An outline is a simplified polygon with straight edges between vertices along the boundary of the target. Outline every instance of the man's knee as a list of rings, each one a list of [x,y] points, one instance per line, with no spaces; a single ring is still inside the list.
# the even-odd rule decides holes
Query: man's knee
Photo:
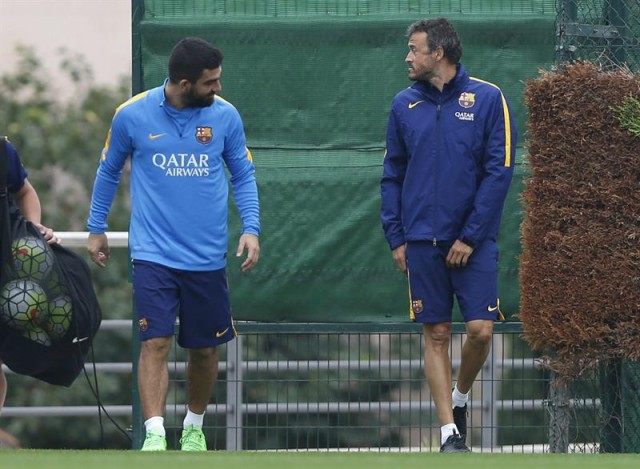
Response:
[[[141,354],[144,354],[148,356],[161,357],[167,357],[171,347],[171,337],[159,337],[146,340],[141,342]]]
[[[471,343],[477,346],[485,346],[491,343],[493,332],[493,321],[483,320],[469,321],[466,326],[467,332],[467,340]]]
[[[206,348],[190,349],[189,352],[189,357],[192,362],[197,363],[209,363],[217,360],[218,356],[218,351],[217,347],[210,347]]]
[[[437,324],[429,324],[425,325],[424,330],[425,341],[435,347],[445,347],[448,349],[451,333],[451,327],[450,323],[439,323]]]

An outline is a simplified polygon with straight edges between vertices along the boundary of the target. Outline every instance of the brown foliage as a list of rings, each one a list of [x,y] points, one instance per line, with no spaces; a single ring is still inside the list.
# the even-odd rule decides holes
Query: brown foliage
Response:
[[[594,362],[621,359],[640,360],[640,140],[621,128],[612,109],[629,96],[640,97],[640,75],[621,70],[604,73],[590,62],[576,62],[550,72],[541,72],[537,79],[528,83],[525,90],[525,103],[529,109],[528,145],[530,172],[522,196],[525,209],[522,231],[523,249],[520,262],[521,306],[520,317],[523,322],[524,336],[533,348],[544,353],[550,367],[565,377],[575,377]]]

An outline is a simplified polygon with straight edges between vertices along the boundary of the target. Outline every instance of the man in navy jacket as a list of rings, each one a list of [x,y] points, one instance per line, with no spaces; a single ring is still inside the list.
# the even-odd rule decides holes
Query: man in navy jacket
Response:
[[[395,262],[409,277],[410,316],[413,321],[423,324],[425,343],[425,372],[441,424],[441,452],[469,452],[466,442],[467,401],[470,389],[490,350],[494,320],[500,316],[497,291],[498,250],[496,239],[505,200],[512,177],[517,133],[508,103],[502,91],[495,85],[469,76],[460,61],[462,48],[455,29],[446,18],[420,20],[408,28],[408,53],[406,59],[410,79],[416,83],[395,96],[388,121],[384,166],[381,188],[382,203],[381,214],[382,225]],[[467,339],[463,347],[461,363],[453,393],[449,349],[454,295],[458,301],[466,325]]]

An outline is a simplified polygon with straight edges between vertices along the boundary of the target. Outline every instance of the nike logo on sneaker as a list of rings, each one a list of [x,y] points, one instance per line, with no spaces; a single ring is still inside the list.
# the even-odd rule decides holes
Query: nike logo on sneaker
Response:
[[[424,102],[424,100],[420,100],[413,103],[409,103],[408,106],[409,109],[412,109],[419,104],[423,102]]]
[[[229,329],[229,327],[228,326],[225,330],[216,332],[215,336],[218,338],[222,337],[226,334]]]
[[[167,134],[166,133],[152,134],[150,132],[148,136],[150,140],[154,140],[163,136]]]

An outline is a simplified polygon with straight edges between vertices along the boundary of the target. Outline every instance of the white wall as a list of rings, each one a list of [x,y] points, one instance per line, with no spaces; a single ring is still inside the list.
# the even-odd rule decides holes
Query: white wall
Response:
[[[131,7],[130,0],[0,0],[0,76],[15,69],[16,61],[15,44],[19,43],[33,46],[44,65],[43,73],[51,74],[51,78],[62,97],[70,96],[72,92],[71,85],[61,77],[58,66],[61,56],[57,51],[60,47],[64,47],[74,54],[81,53],[93,69],[95,84],[109,84],[116,83],[119,77],[131,75]]]

